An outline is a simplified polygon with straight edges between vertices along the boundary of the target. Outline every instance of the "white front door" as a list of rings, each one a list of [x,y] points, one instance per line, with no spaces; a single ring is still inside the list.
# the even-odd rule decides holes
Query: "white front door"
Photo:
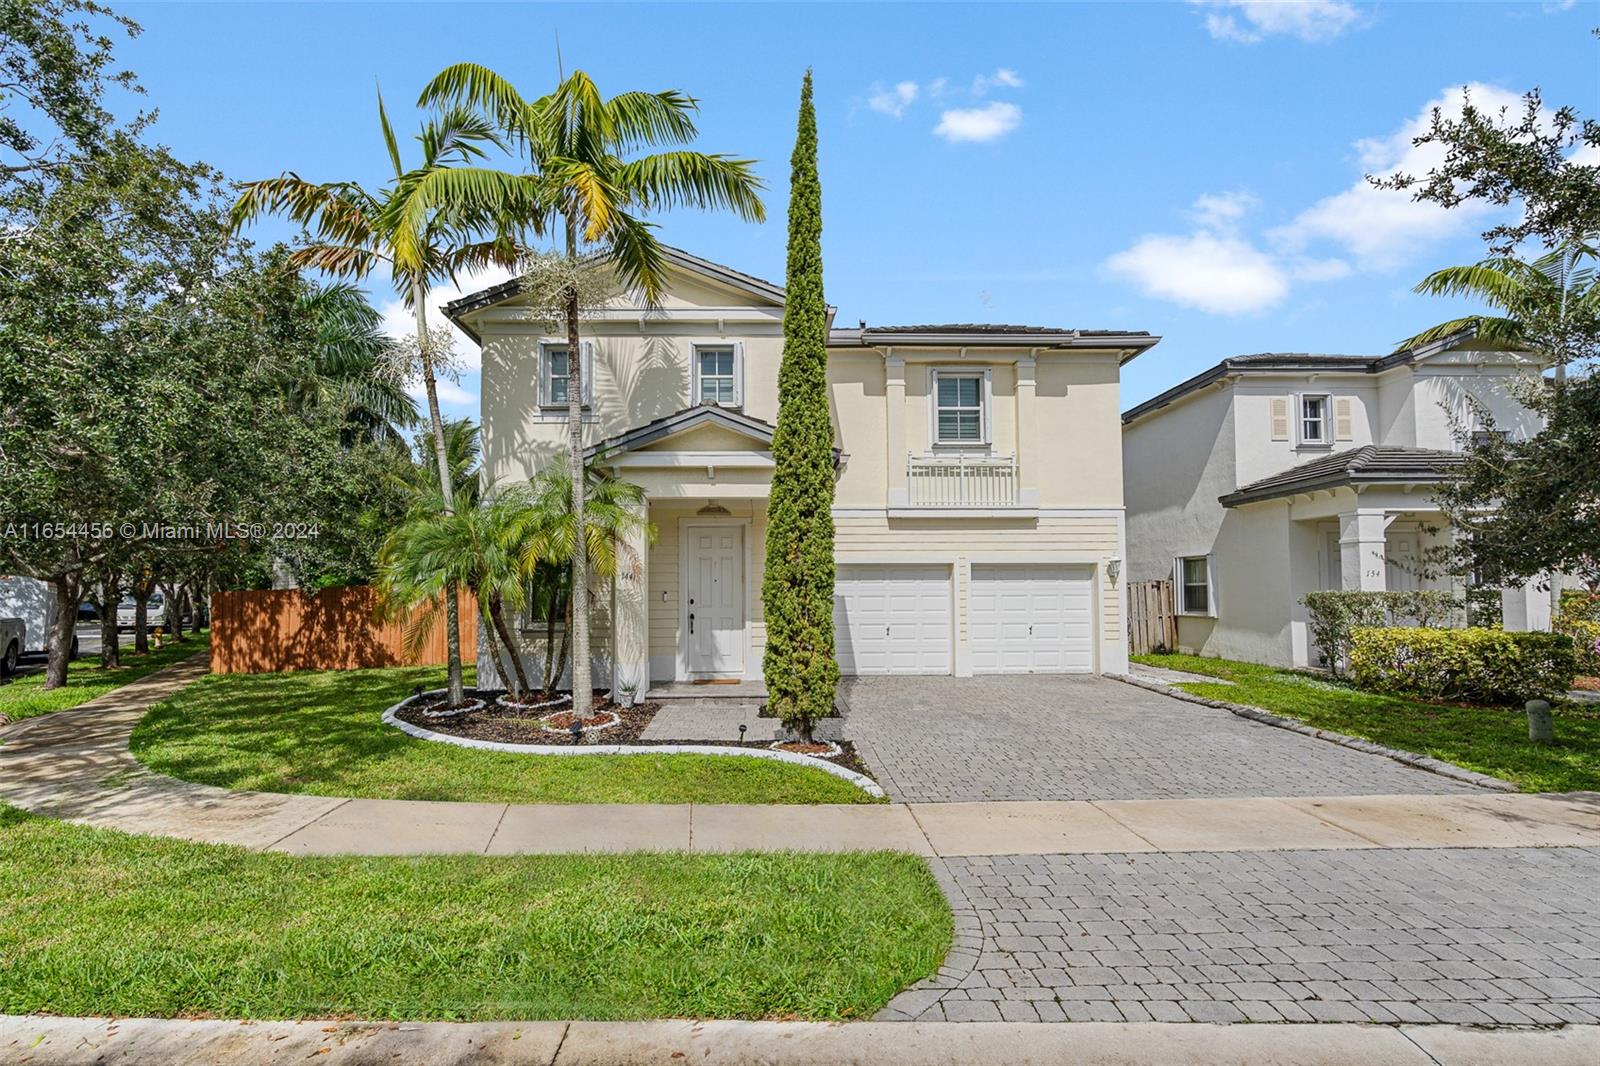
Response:
[[[836,653],[842,675],[945,674],[951,673],[952,645],[950,566],[941,565],[843,565],[837,569],[834,616]]]
[[[1092,591],[1093,568],[1049,565],[973,565],[972,572],[969,620],[973,673],[1086,673],[1094,670],[1094,647]]]
[[[740,677],[744,672],[747,641],[746,630],[744,555],[744,527],[740,525],[691,525],[682,530],[687,542],[685,586],[687,665],[692,677]]]
[[[1390,533],[1386,540],[1386,588],[1390,591],[1416,591],[1421,585],[1421,568],[1422,564],[1419,535],[1414,532]]]

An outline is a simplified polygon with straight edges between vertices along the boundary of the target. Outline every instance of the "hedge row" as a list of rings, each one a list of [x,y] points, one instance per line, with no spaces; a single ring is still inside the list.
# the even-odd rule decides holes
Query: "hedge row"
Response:
[[[1543,632],[1512,632],[1483,628],[1363,627],[1351,632],[1350,677],[1358,686],[1380,692],[1426,699],[1497,705],[1512,704],[1535,698],[1557,696],[1568,690],[1579,669],[1574,641],[1565,635]]]

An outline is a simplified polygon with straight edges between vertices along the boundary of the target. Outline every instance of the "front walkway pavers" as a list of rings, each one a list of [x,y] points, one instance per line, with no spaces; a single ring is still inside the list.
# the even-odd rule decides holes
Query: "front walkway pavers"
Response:
[[[1373,755],[1107,678],[1057,675],[1010,675],[967,678],[941,677],[854,678],[840,684],[841,702],[847,707],[843,730],[893,798],[909,802],[950,802],[1316,796],[1377,794],[1464,793],[1474,787]]]

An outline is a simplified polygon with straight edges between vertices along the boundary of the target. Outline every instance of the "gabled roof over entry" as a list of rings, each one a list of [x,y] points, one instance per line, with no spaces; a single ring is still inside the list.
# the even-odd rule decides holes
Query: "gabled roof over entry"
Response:
[[[705,403],[673,413],[598,442],[586,449],[586,457],[639,449],[660,440],[707,425],[714,425],[748,437],[769,448],[776,427],[764,421],[715,404]]]
[[[707,425],[715,426],[746,436],[770,450],[776,426],[738,411],[710,403],[703,403],[674,413],[597,442],[585,450],[586,458],[637,450],[664,439],[686,433]],[[836,467],[842,454],[836,447],[833,451]]]
[[[1436,484],[1449,478],[1465,461],[1461,453],[1394,446],[1367,445],[1321,457],[1258,481],[1218,499],[1227,507],[1319,490],[1363,484],[1398,484],[1403,485]]]

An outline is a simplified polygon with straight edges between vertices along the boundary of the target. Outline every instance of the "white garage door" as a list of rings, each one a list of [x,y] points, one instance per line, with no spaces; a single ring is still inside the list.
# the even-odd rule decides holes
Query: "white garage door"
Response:
[[[950,674],[952,637],[950,568],[943,566],[857,566],[839,566],[836,578],[835,608],[836,652],[843,675],[890,674]]]
[[[970,633],[974,673],[1085,673],[1093,671],[1092,568],[1033,565],[973,565],[970,599]]]

